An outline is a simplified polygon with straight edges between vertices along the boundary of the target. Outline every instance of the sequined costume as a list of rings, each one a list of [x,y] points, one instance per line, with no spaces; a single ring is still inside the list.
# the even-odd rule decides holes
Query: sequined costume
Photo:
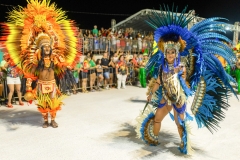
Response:
[[[23,8],[19,6],[13,9],[9,14],[7,23],[2,24],[2,26],[4,36],[1,37],[5,44],[10,56],[10,60],[12,64],[17,66],[24,74],[24,80],[26,85],[21,87],[25,93],[24,97],[30,104],[32,100],[37,100],[38,109],[41,113],[45,122],[43,126],[44,128],[48,126],[48,111],[51,116],[51,120],[55,122],[56,112],[61,109],[62,99],[66,96],[61,93],[61,91],[65,91],[68,85],[75,85],[75,80],[70,69],[74,67],[79,60],[80,54],[77,49],[78,48],[77,35],[77,28],[74,22],[66,18],[65,12],[58,8],[55,3],[50,3],[50,0],[27,0],[27,6]],[[51,123],[53,127],[57,127],[57,123]]]
[[[193,152],[189,138],[190,128],[187,124],[194,118],[199,128],[206,127],[211,133],[219,127],[219,122],[225,118],[224,111],[231,106],[227,103],[231,91],[237,97],[230,83],[231,82],[236,83],[234,79],[226,72],[220,62],[215,55],[219,55],[225,59],[228,64],[232,67],[236,61],[236,57],[230,48],[224,43],[221,40],[231,43],[229,39],[220,33],[225,33],[224,27],[220,25],[225,23],[220,21],[225,19],[215,17],[204,20],[194,25],[191,29],[187,29],[188,23],[192,21],[194,17],[190,14],[185,14],[187,7],[182,11],[180,15],[175,14],[174,5],[171,12],[168,7],[164,5],[165,13],[160,5],[160,13],[153,11],[146,22],[155,29],[153,51],[152,55],[145,68],[148,73],[152,72],[153,77],[148,86],[149,90],[147,95],[152,95],[151,101],[146,104],[144,109],[137,118],[137,126],[136,128],[137,136],[149,145],[159,145],[158,135],[154,134],[154,124],[160,122],[155,122],[155,118],[156,110],[160,109],[164,107],[171,106],[174,110],[174,116],[168,111],[171,118],[176,122],[181,141],[179,148],[180,152],[184,154],[190,154]],[[168,63],[166,59],[166,52],[169,48],[175,50],[176,57],[173,64]],[[158,81],[160,81],[158,89],[152,94],[152,90]],[[193,118],[187,111],[187,107],[192,112]],[[183,118],[179,117],[183,114]]]

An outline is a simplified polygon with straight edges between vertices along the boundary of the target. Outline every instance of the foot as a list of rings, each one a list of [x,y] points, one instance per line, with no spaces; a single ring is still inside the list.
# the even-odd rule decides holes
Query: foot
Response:
[[[51,121],[50,125],[54,128],[57,128],[58,126],[58,124],[54,121],[56,120],[51,120]]]
[[[7,104],[8,109],[9,108],[13,108],[12,104]]]
[[[42,126],[43,128],[47,128],[49,125],[48,121],[44,121],[43,125]]]
[[[77,92],[75,91],[73,91],[73,94],[77,94]]]
[[[86,90],[84,90],[83,93],[88,93],[88,91]]]
[[[19,102],[19,105],[23,106],[25,104],[23,102]]]

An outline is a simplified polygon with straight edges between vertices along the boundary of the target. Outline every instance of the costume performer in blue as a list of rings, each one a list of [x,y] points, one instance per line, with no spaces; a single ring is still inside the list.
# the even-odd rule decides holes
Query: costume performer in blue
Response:
[[[155,29],[154,38],[156,46],[153,53],[146,66],[147,73],[149,73],[154,65],[153,77],[149,85],[148,102],[143,110],[137,118],[138,123],[136,128],[137,136],[150,145],[159,145],[158,136],[163,118],[169,113],[171,118],[175,121],[181,140],[179,147],[180,152],[184,154],[191,154],[192,150],[189,138],[190,129],[188,125],[188,121],[193,119],[186,110],[190,108],[199,128],[206,127],[211,133],[219,127],[219,122],[223,120],[225,116],[224,112],[229,106],[228,101],[231,91],[236,95],[232,87],[229,83],[231,82],[236,83],[232,77],[225,71],[220,62],[216,57],[215,54],[222,56],[231,67],[236,60],[236,57],[230,48],[220,40],[232,42],[220,33],[226,33],[223,26],[224,22],[218,21],[226,19],[217,17],[206,19],[196,24],[189,30],[185,27],[195,18],[190,14],[186,15],[187,6],[178,17],[175,13],[174,6],[169,11],[169,7],[164,5],[165,13],[160,5],[161,13],[152,12],[152,16],[148,19],[147,23]],[[170,112],[173,108],[174,115]],[[191,103],[189,99],[193,99]]]

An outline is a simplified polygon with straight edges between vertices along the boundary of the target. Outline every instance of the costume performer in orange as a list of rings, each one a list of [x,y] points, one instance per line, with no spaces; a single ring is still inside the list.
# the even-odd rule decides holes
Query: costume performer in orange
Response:
[[[41,113],[44,119],[43,128],[47,128],[49,126],[48,119],[48,113],[50,113],[51,119],[50,125],[55,129],[59,125],[55,122],[56,112],[61,109],[62,99],[66,96],[61,93],[56,84],[56,79],[60,82],[60,86],[64,87],[67,84],[75,85],[75,81],[69,68],[75,67],[75,62],[78,62],[80,54],[77,50],[77,29],[74,22],[67,19],[66,18],[65,12],[57,8],[55,3],[50,3],[50,0],[28,0],[27,7],[23,8],[23,7],[14,8],[8,15],[8,23],[2,24],[4,36],[0,39],[5,41],[7,50],[8,50],[12,64],[21,64],[17,67],[23,71],[26,84],[24,87],[26,90],[24,97],[30,103],[36,98],[38,109]],[[36,82],[35,87],[31,82]]]

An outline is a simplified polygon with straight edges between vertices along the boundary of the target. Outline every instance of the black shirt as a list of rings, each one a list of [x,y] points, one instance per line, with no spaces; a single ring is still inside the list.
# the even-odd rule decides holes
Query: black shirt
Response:
[[[106,58],[102,58],[101,61],[101,65],[103,66],[107,66],[108,68],[109,60]],[[103,69],[103,72],[109,72],[109,69]]]

